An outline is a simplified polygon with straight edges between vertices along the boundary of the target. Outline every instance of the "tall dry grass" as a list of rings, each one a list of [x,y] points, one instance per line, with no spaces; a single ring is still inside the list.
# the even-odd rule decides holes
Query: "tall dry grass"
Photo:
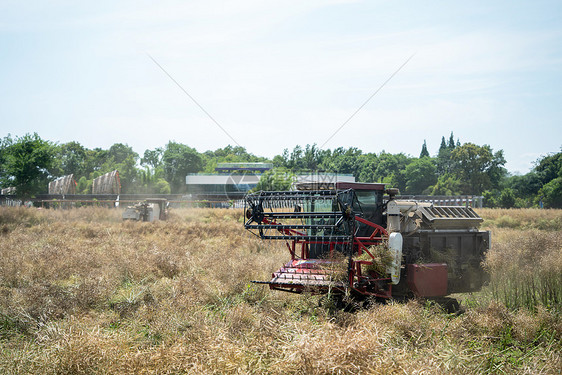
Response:
[[[437,306],[414,301],[403,304],[378,305],[352,314],[323,307],[319,296],[298,296],[271,291],[262,286],[250,284],[249,280],[269,280],[271,272],[287,260],[288,253],[283,243],[262,242],[242,229],[243,212],[235,210],[187,209],[173,212],[169,221],[155,223],[121,222],[119,210],[97,208],[49,210],[0,209],[0,374],[201,374],[256,373],[280,374],[441,373],[558,373],[562,365],[560,340],[562,329],[559,313],[540,304],[535,311],[509,309],[500,303],[484,303],[467,308],[467,313],[458,316],[446,314]],[[511,229],[494,230],[494,240],[509,241]]]
[[[475,210],[484,220],[483,226],[493,228],[505,228],[525,230],[534,229],[550,231],[562,231],[562,210],[558,209],[494,209],[484,208]]]
[[[553,232],[534,230],[517,231],[513,230],[496,230],[498,238],[494,243],[486,258],[485,265],[490,275],[490,287],[495,298],[501,301],[509,308],[515,308],[524,307],[533,309],[540,305],[562,311],[562,231]]]
[[[562,311],[562,210],[545,209],[481,209],[477,211],[484,219],[484,225],[493,231],[492,247],[487,256],[484,264],[490,275],[490,284],[489,289],[493,297],[503,303],[510,308],[521,308],[534,309],[540,305],[550,309]]]

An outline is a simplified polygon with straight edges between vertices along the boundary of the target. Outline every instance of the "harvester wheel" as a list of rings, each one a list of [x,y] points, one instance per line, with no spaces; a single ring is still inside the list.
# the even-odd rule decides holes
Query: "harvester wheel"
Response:
[[[328,310],[339,310],[347,312],[355,312],[362,307],[361,301],[358,301],[351,297],[343,294],[337,293],[326,295],[319,299],[319,305],[324,308]]]
[[[450,314],[458,314],[462,313],[459,303],[456,298],[447,297],[443,297],[441,298],[432,299],[432,300],[439,305],[446,312]]]

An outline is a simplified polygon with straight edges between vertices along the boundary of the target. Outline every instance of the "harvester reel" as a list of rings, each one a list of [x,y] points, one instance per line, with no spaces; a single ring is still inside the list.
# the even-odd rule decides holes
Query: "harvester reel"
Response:
[[[254,222],[259,224],[263,222],[264,216],[262,207],[261,202],[257,205],[251,203],[249,208],[247,209],[246,210],[246,218],[249,220],[247,224]]]
[[[354,254],[361,254],[369,246],[381,243],[386,236],[385,229],[374,223],[362,218],[363,214],[354,190],[263,192],[246,195],[246,228],[262,239],[277,240],[285,240],[291,255],[291,260],[273,274],[272,281],[266,282],[272,289],[300,293],[308,291],[322,294],[331,289],[336,294],[355,293],[387,297],[390,292],[387,275],[377,275],[374,279],[365,271],[361,272],[361,268],[370,264],[368,260],[357,261],[353,259]],[[337,253],[345,255],[347,261],[343,268],[337,265],[342,260],[334,260]],[[359,224],[357,221],[370,230],[367,236],[358,233]],[[339,275],[343,271],[345,276]]]

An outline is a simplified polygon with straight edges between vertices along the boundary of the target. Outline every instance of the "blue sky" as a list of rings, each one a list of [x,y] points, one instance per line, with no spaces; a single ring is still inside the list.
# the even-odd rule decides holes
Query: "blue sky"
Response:
[[[234,144],[147,56],[152,55],[242,147],[255,154],[270,157],[298,144],[323,144],[411,55],[415,56],[325,147],[357,147],[366,152],[403,152],[418,157],[424,138],[431,154],[436,153],[442,137],[453,133],[463,143],[489,144],[495,151],[503,148],[510,172],[527,173],[539,156],[560,151],[562,140],[562,1],[483,1],[461,2],[439,1],[237,1],[119,1],[77,2],[64,0],[45,2],[3,1],[0,5],[0,136],[38,132],[42,138],[62,143],[75,140],[87,147],[108,147],[117,142],[127,143],[140,154],[174,139],[203,151]]]

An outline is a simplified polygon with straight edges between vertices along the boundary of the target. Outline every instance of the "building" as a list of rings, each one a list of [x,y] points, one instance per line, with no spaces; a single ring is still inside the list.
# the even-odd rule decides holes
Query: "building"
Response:
[[[186,176],[187,192],[192,195],[204,196],[225,197],[231,199],[241,198],[246,193],[250,190],[256,187],[263,173],[273,168],[272,163],[219,163],[215,169],[219,173],[215,174],[191,174]],[[321,183],[344,182],[355,182],[355,178],[351,175],[343,175],[330,173],[314,172],[297,175],[293,185],[300,183]]]
[[[267,171],[273,168],[273,163],[219,163],[215,169],[218,174],[191,174],[186,177],[187,190],[188,194],[202,196],[209,196],[233,198],[240,198],[248,191],[256,187],[262,174]]]
[[[229,173],[243,171],[257,173],[261,174],[273,168],[273,163],[267,163],[258,162],[250,163],[252,162],[245,163],[239,162],[241,163],[218,163],[215,171],[219,173]]]

